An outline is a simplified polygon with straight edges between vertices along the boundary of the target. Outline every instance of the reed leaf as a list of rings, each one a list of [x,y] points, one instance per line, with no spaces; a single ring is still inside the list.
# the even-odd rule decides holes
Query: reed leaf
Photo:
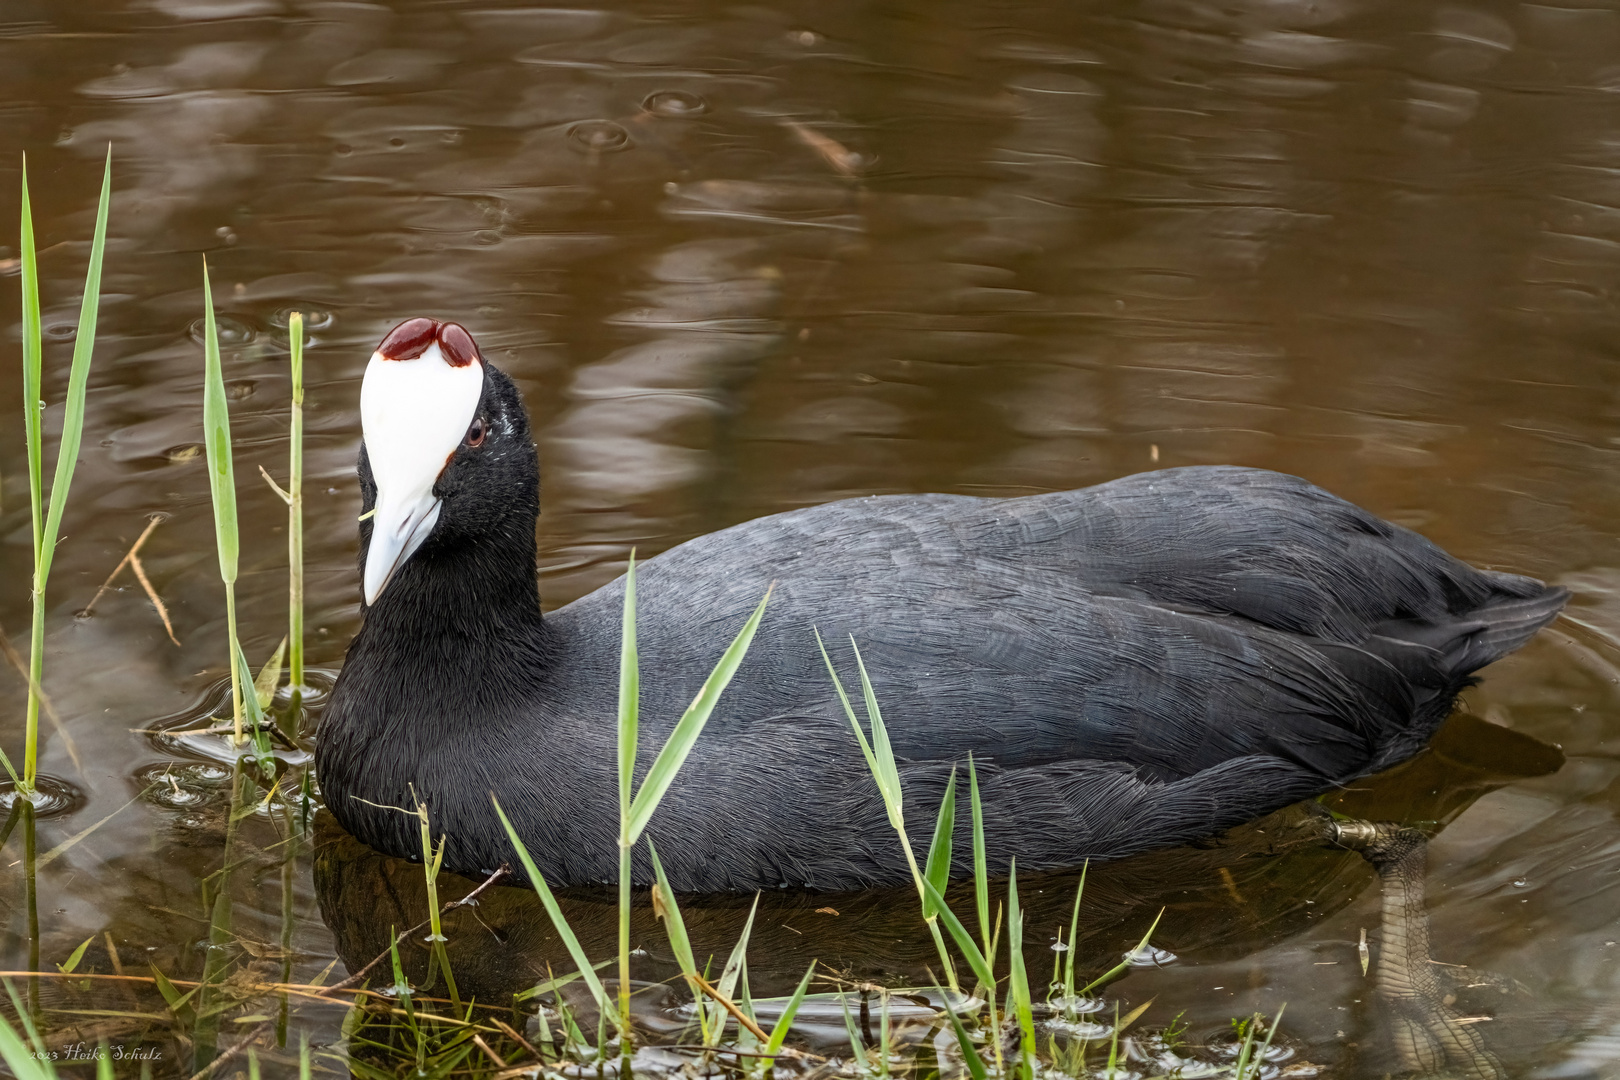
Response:
[[[1093,989],[1111,980],[1128,969],[1130,963],[1126,960],[1120,963],[1089,983],[1078,991],[1078,996],[1083,996]],[[1138,943],[1126,956],[1135,953],[1145,948],[1148,944],[1154,931],[1162,918],[1165,909],[1161,909],[1154,921]]]
[[[812,960],[804,975],[786,1004],[777,1022],[772,1028],[769,1039],[763,1050],[764,1055],[775,1055],[781,1049],[790,1030],[793,1021],[805,997],[815,971],[816,961]]]
[[[746,952],[759,902],[760,894],[756,893],[750,912],[738,940],[731,953],[716,985],[719,994],[727,1000],[733,1000],[738,981],[745,964]],[[710,1029],[710,1037],[717,1042],[725,1027],[725,1013],[717,1001],[713,1006],[715,1010],[714,1022]]]
[[[48,1058],[35,1056],[41,1052],[29,1046],[5,1018],[0,1017],[0,1056],[18,1080],[54,1080],[58,1075]]]
[[[613,1015],[615,1025],[619,1020],[605,989],[557,902],[555,897],[498,800],[492,796],[492,803],[529,879],[531,884],[546,910],[553,924],[603,1015]]]
[[[238,573],[239,537],[228,404],[224,386],[216,318],[205,258],[204,265],[205,336],[204,417],[204,442],[216,532],[216,541],[221,577],[226,584],[234,584]]]
[[[42,328],[36,249],[32,220],[26,156],[23,156],[21,194],[20,259],[23,317],[22,330],[25,433],[30,493],[34,567],[38,569],[43,531]]]
[[[627,836],[632,844],[637,840],[684,763],[724,690],[740,665],[758,628],[770,599],[771,589],[766,594],[706,680],[699,692],[678,722],[653,763],[631,803]]]
[[[63,964],[58,965],[58,970],[64,974],[70,974],[74,972],[81,961],[86,950],[94,939],[94,934],[77,947]]]
[[[654,905],[662,919],[673,951],[695,1000],[703,1045],[709,1045],[709,1028],[707,1004],[696,982],[698,974],[688,932],[679,906],[653,843],[649,837],[649,851],[659,892],[660,903]]]
[[[632,549],[625,577],[621,641],[618,710],[618,742],[619,788],[621,819],[621,844],[629,840],[628,832],[633,795],[634,771],[637,751],[639,716],[639,665],[637,649],[635,575],[635,554]]]
[[[239,639],[232,631],[230,636],[235,655],[235,663],[233,671],[233,688],[243,687],[248,688],[233,705],[236,709],[237,731],[241,731],[241,718],[245,716],[248,727],[252,733],[251,740],[255,759],[264,775],[269,776],[275,773],[264,712],[260,705],[257,693],[253,691],[254,678]],[[234,612],[229,621],[234,632]],[[242,741],[238,734],[238,745]]]
[[[938,912],[939,921],[944,923],[948,931],[968,962],[975,975],[986,988],[994,988],[996,981],[989,961],[960,921],[945,903],[943,895],[925,878],[923,884],[927,899],[931,900]]]
[[[953,767],[936,819],[935,827],[925,866],[925,875],[939,893],[943,894],[948,883],[951,869],[953,835],[955,822],[955,799],[956,771]],[[924,917],[932,919],[937,913],[926,899],[923,905]]]
[[[58,533],[81,444],[89,373],[96,332],[107,224],[110,204],[111,150],[109,146],[104,167],[104,174],[70,370],[63,425],[44,529],[38,556],[38,575],[41,586],[48,577]]]
[[[1075,997],[1074,976],[1075,961],[1077,952],[1076,941],[1078,930],[1078,921],[1089,864],[1089,858],[1083,865],[1076,892],[1071,919],[1069,942],[1069,948],[1064,958],[1063,990],[1065,998]]]
[[[276,688],[279,683],[284,659],[288,645],[288,638],[284,637],[271,657],[252,681],[256,702],[261,712],[268,709],[272,703]]]
[[[948,994],[941,988],[942,1002],[963,1055],[965,1065],[972,1080],[989,1080],[989,1072],[965,1028],[950,1002]]]
[[[915,876],[915,864],[904,828],[903,799],[898,771],[881,716],[856,644],[852,637],[851,644],[860,667],[872,736],[869,740],[844,688],[817,629],[813,629],[817,644],[847,718],[851,724],[871,773],[879,788],[891,825],[899,832]]]
[[[1023,952],[1024,918],[1019,901],[1016,879],[1016,861],[1010,868],[1008,888],[1009,992],[1021,1032],[1021,1067],[1026,1078],[1033,1076],[1033,1065],[1036,1043],[1033,1019],[1032,998]]]

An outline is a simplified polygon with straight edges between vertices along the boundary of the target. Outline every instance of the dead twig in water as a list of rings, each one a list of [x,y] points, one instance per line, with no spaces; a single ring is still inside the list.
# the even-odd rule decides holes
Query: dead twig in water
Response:
[[[53,704],[40,685],[32,679],[27,664],[12,645],[1,627],[0,630],[0,652],[4,653],[8,661],[32,688],[45,712],[63,741],[63,745],[75,767],[82,777],[84,770],[76,744],[64,726]]]
[[[497,1054],[480,1035],[474,1034],[471,1041],[485,1054],[498,1069],[509,1069],[508,1063]]]
[[[431,917],[398,934],[389,950],[385,950],[356,973],[322,991],[323,996],[347,989],[359,983],[374,968],[390,956],[391,951],[414,934],[430,926],[432,922]],[[445,903],[437,914],[441,917],[456,908],[476,904],[476,898],[510,872],[509,866],[503,863],[482,883],[459,899]]]
[[[855,178],[866,163],[862,155],[849,150],[840,143],[828,136],[796,121],[784,120],[783,125],[793,132],[804,144],[813,150],[838,172],[846,177]]]
[[[744,1014],[735,1003],[731,1001],[700,975],[687,976],[697,987],[719,1004],[763,1044],[768,1045],[771,1038],[755,1021]],[[779,1053],[783,1057],[801,1057],[824,1062],[824,1058],[788,1047],[781,1047]]]
[[[150,515],[148,524],[129,550],[98,590],[82,613],[87,616],[92,613],[95,605],[106,592],[110,591],[113,582],[126,566],[130,566],[159,615],[172,642],[177,646],[181,645],[175,634],[165,605],[147,577],[138,556],[139,551],[159,523],[167,519],[168,514],[156,513]]]
[[[205,1080],[221,1065],[238,1055],[252,1043],[256,1041],[272,1027],[273,1021],[268,1020],[259,1024],[239,1041],[226,1049],[200,1070],[191,1076],[190,1080]]]
[[[516,1042],[539,1062],[544,1063],[544,1057],[539,1050],[522,1035],[511,1026],[499,1018],[492,1018],[492,1022],[505,1034]]]

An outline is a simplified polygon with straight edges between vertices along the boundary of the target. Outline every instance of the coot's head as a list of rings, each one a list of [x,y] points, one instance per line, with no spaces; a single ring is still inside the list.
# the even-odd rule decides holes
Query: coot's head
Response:
[[[537,464],[525,410],[512,380],[486,362],[470,334],[457,324],[416,317],[394,327],[373,353],[363,379],[360,402],[363,436],[359,470],[366,516],[361,524],[364,603],[370,608],[406,568],[448,559],[483,564],[509,547],[533,571],[534,520],[538,510]],[[482,554],[467,555],[476,546]]]

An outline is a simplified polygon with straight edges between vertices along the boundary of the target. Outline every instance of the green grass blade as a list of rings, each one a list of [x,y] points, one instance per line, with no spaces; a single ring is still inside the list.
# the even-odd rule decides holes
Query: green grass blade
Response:
[[[244,715],[251,730],[256,759],[263,769],[268,764],[273,773],[268,733],[265,728],[265,717],[256,693],[250,690],[242,695],[241,702]],[[252,673],[239,640],[232,640],[235,650],[237,683],[243,687],[251,688],[254,684]]]
[[[1123,961],[1089,983],[1078,991],[1078,995],[1083,996],[1093,989],[1111,980],[1127,970],[1129,966],[1128,961]],[[1152,935],[1163,916],[1165,910],[1163,908],[1142,938],[1129,953],[1135,953],[1143,949],[1147,946]]]
[[[111,150],[109,146],[74,347],[62,430],[44,529],[38,554],[39,578],[41,587],[48,576],[54,552],[54,548],[81,445],[89,371],[95,339],[110,198],[111,172]]]
[[[939,893],[943,895],[948,882],[951,868],[953,835],[955,822],[955,798],[956,772],[953,767],[939,810],[925,866],[925,875]],[[922,910],[925,918],[933,918],[936,913],[926,899]]]
[[[79,945],[64,963],[57,966],[63,974],[71,974],[75,971],[90,943],[94,940],[94,935]]]
[[[940,892],[925,878],[922,883],[926,896],[937,908],[939,920],[943,923],[965,957],[975,975],[986,988],[993,988],[996,984],[990,963],[961,922],[946,904]]]
[[[865,1066],[868,1062],[868,1056],[862,1034],[849,1008],[847,993],[839,993],[839,999],[843,1013],[847,1033],[851,1044],[853,1060],[861,1066]]]
[[[525,990],[514,994],[514,1000],[525,1001],[553,992],[561,987],[580,980],[581,974],[577,971],[572,974],[550,977]],[[594,964],[593,970],[598,971],[604,970],[615,962],[613,957]]]
[[[817,629],[812,628],[817,644],[844,711],[856,735],[870,771],[884,796],[886,808],[890,806],[888,793],[884,786],[880,765],[872,746],[844,688]],[[892,807],[890,813],[891,824],[895,820]]]
[[[544,878],[533,861],[526,847],[497,800],[492,795],[492,802],[534,890],[539,897],[553,924],[603,1015],[611,1015],[616,1025],[619,1017],[601,982]]]
[[[630,807],[628,838],[632,844],[637,840],[688,756],[720,697],[744,658],[769,602],[771,593],[768,589],[766,594],[713,670],[695,698],[676,725],[648,772]]]
[[[948,995],[941,989],[942,1000],[964,1058],[964,1062],[972,1080],[989,1080],[988,1070],[960,1019],[951,1004]]]
[[[273,700],[275,691],[279,681],[288,644],[288,638],[284,637],[271,657],[252,681],[257,706],[261,712],[269,708]]]
[[[1064,974],[1063,979],[1064,997],[1072,999],[1075,995],[1074,970],[1077,950],[1076,943],[1079,916],[1089,864],[1089,858],[1083,866],[1075,897],[1071,921],[1068,951],[1064,958]]]
[[[22,333],[25,427],[32,519],[33,552],[36,569],[40,558],[43,527],[42,335],[38,270],[27,174],[27,162],[24,154],[21,189],[20,258],[23,317]]]
[[[635,573],[635,554],[632,550],[626,572],[622,624],[618,711],[618,743],[621,840],[627,835],[631,809],[638,737],[639,709],[639,664],[637,651]]]
[[[1023,954],[1023,938],[1024,920],[1019,901],[1016,880],[1016,863],[1011,868],[1008,886],[1009,990],[1022,1035],[1021,1044],[1021,1064],[1026,1076],[1032,1075],[1033,1061],[1036,1045],[1032,1006],[1032,997]]]
[[[735,1000],[736,987],[745,962],[746,952],[759,902],[760,894],[756,893],[749,916],[715,987],[726,1000]],[[717,1041],[725,1026],[725,1014],[715,1002],[716,1020],[711,1029],[711,1034]]]
[[[675,895],[670,886],[653,842],[649,838],[649,850],[662,905],[662,917],[671,947],[696,1001],[701,1034],[705,1045],[708,1045],[709,1031],[707,1006],[695,980],[698,974],[688,932]]]
[[[216,318],[205,259],[204,267],[205,333],[204,441],[216,531],[216,539],[221,576],[228,585],[234,583],[238,574],[239,539],[228,405],[224,387]]]
[[[785,1006],[780,1017],[771,1030],[770,1037],[763,1051],[767,1055],[774,1055],[781,1049],[790,1030],[793,1021],[810,985],[817,962],[813,960]]]
[[[851,636],[851,645],[858,667],[864,700],[871,729],[873,752],[882,771],[882,781],[892,795],[892,805],[903,822],[903,807],[901,787],[897,766],[871,681],[855,640]],[[901,824],[898,820],[895,827],[900,828]]]
[[[1267,1034],[1258,1054],[1251,1059],[1253,1066],[1253,1076],[1258,1077],[1261,1073],[1275,1033],[1278,1028],[1286,1003],[1278,1007],[1279,1008],[1274,1018],[1268,1026]],[[1235,1074],[1234,1080],[1243,1080]]]
[[[979,801],[979,773],[973,764],[973,754],[968,754],[968,799],[973,807],[973,901],[979,912],[979,936],[984,939],[984,952],[994,952],[990,940],[990,871],[986,863],[984,851],[984,807]]]
[[[854,730],[871,773],[882,797],[892,827],[899,833],[915,878],[921,879],[921,872],[917,870],[909,839],[904,829],[903,795],[896,765],[875,695],[855,641],[851,637],[851,644],[859,668],[864,698],[871,730],[870,741],[844,689],[817,631],[816,640],[844,710]]]
[[[0,1056],[18,1080],[53,1080],[57,1075],[49,1060],[36,1057],[36,1053],[4,1018],[0,1016]]]

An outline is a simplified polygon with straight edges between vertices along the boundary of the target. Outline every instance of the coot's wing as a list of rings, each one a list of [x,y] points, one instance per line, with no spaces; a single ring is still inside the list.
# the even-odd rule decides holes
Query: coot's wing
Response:
[[[677,547],[644,567],[644,662],[668,670],[706,671],[691,650],[715,651],[772,579],[779,595],[721,712],[740,723],[828,701],[826,676],[809,631],[818,627],[853,685],[849,635],[867,658],[899,753],[914,760],[959,760],[971,751],[1011,767],[1084,760],[1124,763],[1151,780],[1177,780],[1231,758],[1262,754],[1294,762],[1331,784],[1399,759],[1426,741],[1470,673],[1515,648],[1558,612],[1565,593],[1529,579],[1475,570],[1412,532],[1396,527],[1293,476],[1239,468],[1191,468],[1144,474],[1082,491],[1006,500],[927,496],[858,499],[760,519]],[[696,688],[648,681],[680,705]]]

